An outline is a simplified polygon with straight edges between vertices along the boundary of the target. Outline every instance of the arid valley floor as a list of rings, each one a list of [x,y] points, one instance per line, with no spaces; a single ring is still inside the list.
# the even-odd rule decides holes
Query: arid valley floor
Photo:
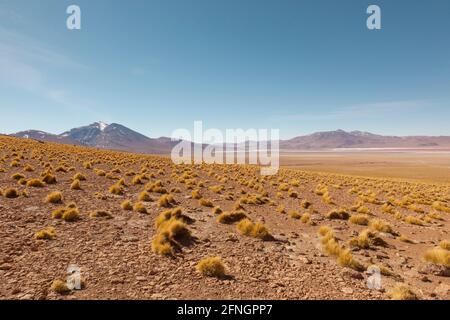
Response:
[[[282,155],[282,168],[276,176],[260,176],[258,167],[215,165],[175,165],[167,158],[38,142],[28,139],[0,137],[0,299],[450,299],[450,175],[446,155],[425,155],[411,156],[388,154],[346,156],[341,154],[295,156]],[[65,284],[69,264],[81,268],[82,290],[70,290]],[[372,276],[367,270],[381,270],[381,287],[377,290],[368,288],[367,279]]]

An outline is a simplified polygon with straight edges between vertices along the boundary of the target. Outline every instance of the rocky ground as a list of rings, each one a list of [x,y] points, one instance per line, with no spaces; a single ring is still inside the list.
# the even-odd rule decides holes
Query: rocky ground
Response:
[[[12,138],[0,138],[0,212],[0,298],[8,299],[390,299],[391,289],[402,282],[420,299],[450,299],[449,265],[426,262],[424,256],[427,251],[436,247],[444,240],[450,240],[450,213],[444,209],[450,207],[450,186],[442,184],[424,184],[287,170],[281,170],[277,176],[262,179],[255,169],[209,165],[197,166],[173,166],[168,159],[66,146]],[[191,221],[188,225],[193,241],[168,256],[153,253],[151,243],[157,233],[154,220],[167,208],[158,206],[159,193],[150,192],[152,201],[144,202],[147,213],[123,210],[119,205],[127,199],[134,203],[147,184],[158,181],[175,197],[176,204]],[[212,208],[203,206],[191,194],[194,189],[225,211],[233,211],[237,201],[246,195],[265,194],[266,202],[261,204],[241,203],[242,209],[252,221],[262,221],[273,237],[269,242],[241,234],[234,224],[219,223]],[[370,275],[367,271],[347,267],[325,250],[318,231],[321,226],[332,227],[336,238],[365,268],[375,265],[389,270],[389,274],[381,276],[381,289],[369,289],[366,282]],[[385,241],[384,246],[372,245],[368,248],[352,247],[349,241],[369,226],[353,224],[347,219],[332,219],[326,216],[332,209],[343,209],[351,215],[357,215],[359,209],[369,220],[381,219],[390,225],[395,232],[377,232],[377,236]],[[83,289],[61,294],[51,289],[55,279],[66,279],[69,265],[79,266],[84,283]],[[219,256],[226,267],[226,276],[218,278],[203,276],[195,267],[202,258]],[[74,201],[80,212],[79,220],[71,222],[52,218],[51,212]],[[31,178],[40,178],[43,171],[55,175],[57,182],[39,187],[25,186]],[[382,207],[390,197],[400,200],[407,196],[415,206],[392,203],[396,214],[383,212]],[[48,226],[56,229],[56,236],[49,240],[37,240],[35,234]],[[111,194],[108,189],[119,177],[125,179],[124,194]],[[62,192],[63,200],[60,204],[45,203],[46,196],[53,191]],[[93,218],[88,215],[98,209],[111,213],[112,219]],[[75,173],[84,175],[80,190],[70,189]],[[305,222],[292,217],[293,209],[302,216],[307,213],[311,219]],[[18,198],[7,198],[5,193],[11,187],[19,192]],[[415,225],[405,221],[409,215],[418,218],[423,225]],[[147,175],[143,184],[132,184],[136,175]],[[317,186],[324,187],[332,201],[325,201]],[[20,172],[26,181],[17,181],[10,176]],[[110,173],[110,178],[99,176],[95,169]],[[208,188],[222,184],[223,190],[218,193]],[[306,209],[301,206],[302,200],[310,201],[311,207]],[[190,177],[184,181],[180,177],[187,172]],[[401,241],[399,235],[409,238],[410,242]],[[287,184],[290,190],[282,190],[282,184]],[[57,171],[60,166],[68,172]],[[25,170],[28,164],[34,171]],[[18,166],[10,166],[16,160]]]

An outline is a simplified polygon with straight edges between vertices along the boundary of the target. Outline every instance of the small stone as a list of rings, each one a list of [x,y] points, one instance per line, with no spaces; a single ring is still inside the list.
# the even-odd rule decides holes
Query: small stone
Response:
[[[354,290],[348,287],[345,287],[341,289],[341,291],[347,294],[353,294]]]

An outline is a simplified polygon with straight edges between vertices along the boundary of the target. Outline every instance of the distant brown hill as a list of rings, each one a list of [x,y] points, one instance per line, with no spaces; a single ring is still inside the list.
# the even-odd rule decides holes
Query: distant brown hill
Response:
[[[173,147],[180,141],[172,141],[169,137],[150,138],[119,124],[107,124],[99,121],[89,125],[75,128],[58,135],[36,130],[20,131],[12,136],[59,143],[88,146],[98,148],[127,151],[137,153],[160,154],[169,154]],[[406,148],[413,149],[436,148],[450,148],[450,136],[385,136],[359,131],[351,131],[338,130],[334,131],[320,132],[280,141],[280,149],[288,151],[302,151],[362,148]]]
[[[335,131],[319,132],[304,136],[301,136],[286,140],[280,142],[280,149],[285,150],[318,150],[331,149],[354,148],[450,148],[450,136],[388,136],[378,135],[366,132],[357,131],[347,132],[343,130],[337,130]]]

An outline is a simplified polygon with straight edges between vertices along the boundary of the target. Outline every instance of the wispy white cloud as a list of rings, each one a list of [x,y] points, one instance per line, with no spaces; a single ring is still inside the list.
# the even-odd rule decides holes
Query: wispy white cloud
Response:
[[[85,111],[93,112],[93,102],[83,99],[68,88],[61,85],[52,83],[49,78],[48,71],[51,68],[55,68],[62,72],[85,71],[89,68],[73,60],[69,57],[54,50],[30,37],[0,27],[0,83],[4,85],[11,86],[23,91],[51,101],[61,107],[65,107],[69,109],[82,109]]]
[[[321,110],[320,112],[310,113],[302,113],[278,115],[274,116],[274,120],[285,121],[303,121],[338,120],[354,119],[389,115],[390,113],[394,113],[418,110],[424,109],[432,106],[432,102],[428,100],[407,100],[405,101],[377,102],[337,108],[331,111]]]

